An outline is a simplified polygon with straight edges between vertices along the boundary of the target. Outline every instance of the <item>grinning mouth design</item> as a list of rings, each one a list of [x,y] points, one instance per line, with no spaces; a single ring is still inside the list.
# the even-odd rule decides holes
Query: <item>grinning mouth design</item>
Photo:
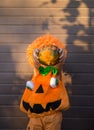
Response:
[[[50,109],[54,110],[58,108],[59,107],[61,103],[61,99],[59,100],[58,100],[54,102],[47,103],[46,108],[44,109],[41,104],[34,104],[33,108],[29,105],[30,104],[24,101],[23,102],[23,106],[27,112],[29,109],[31,113],[41,114],[41,113],[50,111]]]

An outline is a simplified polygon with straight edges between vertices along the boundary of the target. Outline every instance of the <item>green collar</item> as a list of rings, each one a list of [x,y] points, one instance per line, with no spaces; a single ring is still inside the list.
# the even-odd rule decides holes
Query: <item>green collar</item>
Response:
[[[38,70],[39,70],[39,73],[43,75],[44,76],[46,76],[51,70],[52,72],[52,74],[56,75],[58,73],[58,69],[52,66],[48,66],[46,67],[40,66]]]

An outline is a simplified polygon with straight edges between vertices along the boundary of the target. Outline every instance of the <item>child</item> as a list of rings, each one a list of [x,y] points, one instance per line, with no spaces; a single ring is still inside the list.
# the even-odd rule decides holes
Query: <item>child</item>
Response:
[[[50,35],[45,35],[43,36],[38,38],[28,47],[27,52],[28,59],[31,65],[33,66],[34,70],[34,74],[31,81],[27,81],[25,90],[21,100],[20,109],[27,114],[30,119],[29,124],[28,122],[27,130],[59,130],[61,129],[62,117],[62,110],[64,110],[68,108],[69,106],[69,101],[68,97],[62,78],[62,64],[64,61],[66,57],[66,50],[65,45],[64,45],[56,38]]]

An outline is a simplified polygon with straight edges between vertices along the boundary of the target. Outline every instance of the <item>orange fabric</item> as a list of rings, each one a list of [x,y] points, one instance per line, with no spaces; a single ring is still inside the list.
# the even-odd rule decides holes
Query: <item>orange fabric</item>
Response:
[[[52,76],[52,74],[51,73],[47,74],[49,75],[43,76],[39,74],[38,74],[32,78],[32,80],[34,84],[35,85],[34,90],[30,90],[27,88],[26,88],[24,93],[22,97],[22,102],[24,99],[24,101],[29,103],[30,107],[31,105],[33,109],[34,104],[41,104],[44,109],[46,109],[48,103],[54,102],[58,100],[61,100],[61,102],[59,106],[54,110],[50,109],[49,111],[45,112],[45,111],[39,114],[33,113],[29,112],[31,111],[26,111],[23,106],[21,102],[21,104],[20,107],[23,112],[27,113],[29,117],[34,117],[48,115],[53,113],[57,111],[67,109],[69,106],[69,102],[68,97],[64,84],[63,85],[62,81],[58,80],[59,82],[57,87],[55,88],[51,88],[51,86],[49,84],[50,80]],[[44,93],[43,91],[42,95],[40,92],[40,94],[38,93],[37,95],[36,91],[41,84],[43,88]]]

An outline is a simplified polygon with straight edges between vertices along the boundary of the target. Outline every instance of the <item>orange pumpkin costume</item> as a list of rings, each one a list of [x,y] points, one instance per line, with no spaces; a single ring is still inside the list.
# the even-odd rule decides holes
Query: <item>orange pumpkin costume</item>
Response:
[[[68,97],[63,81],[58,76],[57,77],[58,73],[62,73],[55,67],[54,68],[54,64],[50,65],[51,62],[48,62],[52,60],[54,61],[53,58],[49,52],[48,54],[49,46],[55,46],[59,48],[62,48],[65,54],[64,57],[65,60],[66,56],[66,50],[65,45],[61,43],[58,39],[50,35],[45,35],[41,37],[39,37],[31,44],[29,46],[27,50],[27,55],[29,62],[34,68],[34,74],[31,81],[28,81],[26,85],[26,88],[22,96],[20,105],[20,109],[24,112],[30,117],[32,121],[29,122],[29,125],[31,124],[32,126],[32,128],[30,126],[30,130],[34,130],[33,127],[34,124],[36,124],[43,120],[42,123],[43,123],[45,117],[47,121],[47,117],[49,118],[53,116],[53,118],[58,117],[62,120],[61,118],[60,111],[67,109],[69,106],[69,101]],[[48,46],[47,55],[44,50],[43,55],[43,57],[41,54],[41,59],[45,61],[45,63],[47,63],[45,67],[44,66],[40,60],[40,67],[38,68],[35,67],[34,64],[33,54],[35,49],[39,49],[43,47],[45,44],[45,47]],[[43,126],[38,127],[38,130],[46,130],[46,128],[47,127]],[[52,130],[56,130],[57,127],[59,130],[60,126],[60,125],[58,122],[59,128],[58,126],[52,129]],[[50,124],[55,121],[52,120],[52,121]],[[34,120],[37,120],[36,123],[35,122]],[[51,128],[47,129],[47,130],[51,130],[49,129]],[[28,130],[29,130],[29,126],[28,127]],[[59,58],[55,59],[58,60],[58,59]],[[56,115],[57,112],[57,117]],[[54,125],[56,124],[55,122]],[[39,123],[38,125],[39,126]]]

